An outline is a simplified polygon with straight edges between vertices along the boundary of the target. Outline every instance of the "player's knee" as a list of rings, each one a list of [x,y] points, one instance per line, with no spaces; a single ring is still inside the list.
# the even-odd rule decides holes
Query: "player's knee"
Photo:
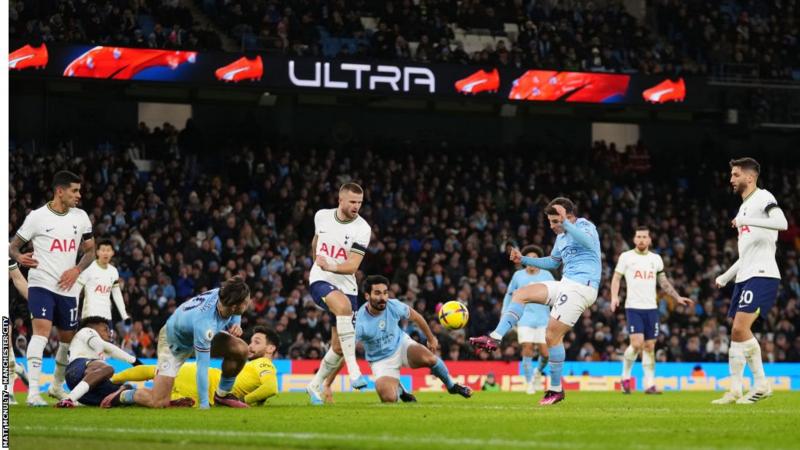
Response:
[[[246,360],[249,352],[247,344],[241,339],[237,339],[232,343],[230,352],[229,353],[231,356],[237,359],[242,359]]]
[[[437,364],[438,359],[433,353],[427,352],[423,355],[422,359],[423,365],[426,367],[432,367]]]
[[[631,346],[637,353],[642,351],[644,346],[641,342],[631,342]]]
[[[109,365],[104,366],[98,370],[99,376],[100,374],[101,379],[109,379],[114,375],[114,371],[113,367]]]
[[[385,388],[378,392],[380,398],[383,403],[396,403],[398,398],[397,397],[397,393],[396,389]]]

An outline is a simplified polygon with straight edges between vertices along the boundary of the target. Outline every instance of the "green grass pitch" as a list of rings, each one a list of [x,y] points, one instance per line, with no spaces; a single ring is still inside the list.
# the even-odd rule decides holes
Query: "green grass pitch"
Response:
[[[417,404],[380,405],[374,393],[337,394],[337,405],[308,407],[305,394],[282,394],[263,407],[240,410],[216,408],[206,411],[191,409],[149,410],[131,407],[108,410],[84,407],[68,410],[14,406],[10,412],[10,448],[15,449],[194,449],[250,448],[403,449],[474,449],[478,450],[539,448],[612,449],[628,448],[643,449],[796,449],[800,447],[800,392],[776,392],[773,397],[754,405],[711,405],[709,401],[721,395],[713,392],[679,392],[650,397],[639,393],[627,396],[617,393],[569,392],[565,402],[549,407],[539,407],[536,403],[541,395],[530,396],[520,393],[478,393],[470,400],[441,393],[421,393]]]

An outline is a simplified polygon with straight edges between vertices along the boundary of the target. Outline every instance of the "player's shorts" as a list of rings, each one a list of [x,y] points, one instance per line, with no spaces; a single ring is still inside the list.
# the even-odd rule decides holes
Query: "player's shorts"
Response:
[[[408,356],[408,349],[414,345],[422,345],[414,341],[410,336],[406,335],[401,340],[396,351],[390,356],[381,360],[370,363],[372,373],[375,380],[381,377],[388,377],[400,380],[400,369],[403,367],[409,367]]]
[[[754,313],[758,313],[765,318],[769,310],[775,302],[780,282],[778,278],[754,277],[742,282],[736,283],[734,289],[728,314],[729,317],[734,317],[737,312]]]
[[[119,384],[114,383],[109,380],[106,380],[92,388],[78,400],[82,404],[89,406],[99,406],[103,399],[110,394],[114,393],[120,388]],[[89,363],[96,359],[78,358],[68,364],[65,374],[65,379],[70,390],[74,389],[84,378],[86,369]]]
[[[596,300],[598,292],[595,288],[589,285],[579,283],[565,278],[559,281],[545,281],[540,283],[547,287],[548,291],[547,303],[551,308],[550,316],[555,319],[571,327],[575,325],[585,310],[591,306]]]
[[[324,310],[329,312],[334,319],[335,315],[330,310],[325,302],[325,297],[333,291],[341,291],[341,289],[325,281],[316,281],[309,286],[310,293],[315,303]],[[358,297],[354,295],[345,294],[350,301],[353,314],[358,310]]]
[[[518,342],[521,343],[529,343],[542,344],[546,343],[545,337],[546,335],[546,327],[534,327],[518,326],[517,330]]]
[[[626,308],[626,318],[628,325],[629,334],[643,334],[646,341],[647,340],[652,340],[657,338],[659,333],[659,314],[657,309],[634,309]]]
[[[49,321],[60,330],[76,330],[78,325],[78,311],[77,298],[73,297],[60,295],[41,287],[30,287],[28,291],[28,306],[32,319],[44,319]]]
[[[192,352],[183,354],[175,353],[170,347],[167,337],[167,325],[165,324],[161,329],[158,336],[157,353],[158,362],[157,363],[156,375],[160,375],[175,378],[185,361],[192,356]]]

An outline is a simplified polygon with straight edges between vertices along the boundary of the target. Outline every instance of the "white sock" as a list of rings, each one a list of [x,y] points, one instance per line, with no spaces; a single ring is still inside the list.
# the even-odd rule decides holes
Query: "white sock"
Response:
[[[342,351],[351,381],[361,376],[361,372],[356,360],[355,349],[356,345],[355,338],[355,332],[352,320],[352,316],[336,316],[337,331],[339,336]]]
[[[736,395],[742,395],[742,383],[743,373],[746,362],[745,351],[743,342],[731,342],[729,350],[730,387],[730,391]]]
[[[69,343],[59,342],[59,346],[55,357],[54,384],[56,386],[63,389],[63,384],[65,380],[65,376],[66,368],[69,362]]]
[[[765,389],[768,385],[763,366],[761,350],[759,342],[754,337],[743,343],[746,361],[754,377],[754,388],[759,389]]]
[[[623,366],[622,379],[625,380],[630,379],[631,375],[632,368],[635,363],[639,353],[631,346],[629,345],[626,349],[624,353]]]
[[[76,402],[84,395],[90,390],[90,386],[84,381],[82,381],[72,389],[69,395],[70,399]]]
[[[13,349],[14,348],[10,348],[8,357],[9,375],[9,392],[13,395],[14,386],[16,378],[17,366],[15,359],[15,355]]]
[[[654,376],[655,372],[655,360],[654,351],[649,351],[645,350],[642,354],[642,363],[644,376],[643,384],[646,390],[651,387],[655,384]]]
[[[319,368],[311,382],[310,385],[314,390],[319,390],[319,389],[330,374],[337,370],[342,359],[342,356],[336,353],[331,349],[329,349],[324,356],[322,360]]]
[[[33,335],[29,341],[26,353],[28,367],[29,385],[29,396],[39,395],[39,384],[41,372],[41,366],[44,349],[48,341],[46,337],[37,335]]]

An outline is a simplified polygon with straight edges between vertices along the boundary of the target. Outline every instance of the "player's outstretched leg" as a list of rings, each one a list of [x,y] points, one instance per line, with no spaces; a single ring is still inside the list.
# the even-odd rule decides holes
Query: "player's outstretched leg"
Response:
[[[61,338],[59,344],[55,358],[55,368],[53,377],[53,381],[50,385],[47,392],[50,397],[60,400],[64,400],[69,398],[68,394],[64,391],[63,386],[65,379],[66,368],[69,362],[69,341],[66,342]],[[71,342],[71,332],[60,331],[59,335],[68,334],[68,338]]]
[[[65,372],[65,379],[71,389],[68,397],[58,402],[56,408],[72,408],[79,402],[88,406],[99,406],[105,397],[117,391],[122,386],[109,382],[114,373],[113,368],[102,360],[88,360],[80,358],[73,361],[67,368]]]
[[[122,371],[113,375],[111,381],[118,384],[123,384],[127,382],[135,382],[151,380],[156,376],[156,366],[150,365],[139,365]]]
[[[339,291],[335,290],[326,295],[324,300],[329,309],[336,317],[336,332],[338,335],[341,353],[347,366],[352,388],[360,390],[363,389],[368,385],[368,379],[363,376],[357,362],[356,355],[355,329],[353,323],[353,306],[350,299]]]
[[[41,368],[43,353],[48,341],[47,336],[49,336],[52,326],[52,322],[47,319],[32,319],[33,334],[27,346],[26,355],[28,367],[29,381],[29,391],[26,403],[29,406],[47,406],[48,404],[41,398],[40,391],[40,384]]]
[[[469,399],[472,395],[472,391],[469,387],[458,384],[453,381],[446,366],[442,360],[435,355],[427,348],[421,345],[413,344],[408,347],[407,354],[408,363],[411,368],[417,368],[426,367],[430,368],[432,374],[441,380],[450,394],[457,394]]]
[[[551,405],[563,401],[565,397],[562,384],[562,371],[566,355],[563,343],[563,337],[571,328],[571,327],[551,317],[550,321],[548,324],[546,337],[550,358],[551,371],[550,378],[550,387],[538,404],[542,405]]]
[[[470,344],[477,348],[492,352],[498,348],[504,335],[514,327],[522,316],[524,311],[524,305],[527,303],[538,303],[545,304],[547,301],[548,292],[546,284],[536,283],[516,290],[512,295],[512,302],[506,311],[501,317],[496,329],[487,336],[476,337],[469,340]]]
[[[329,378],[333,378],[340,369],[343,362],[338,336],[336,332],[336,328],[332,328],[331,346],[324,356],[316,373],[312,380],[306,388],[306,391],[309,396],[312,405],[322,405],[325,401],[326,396],[324,392],[326,383]]]
[[[223,358],[221,367],[222,371],[222,375],[217,389],[214,394],[215,405],[237,408],[246,408],[249,406],[240,400],[231,392],[237,376],[244,367],[247,362],[248,352],[248,346],[243,340],[227,333],[222,332],[213,337],[211,348],[211,358]]]

